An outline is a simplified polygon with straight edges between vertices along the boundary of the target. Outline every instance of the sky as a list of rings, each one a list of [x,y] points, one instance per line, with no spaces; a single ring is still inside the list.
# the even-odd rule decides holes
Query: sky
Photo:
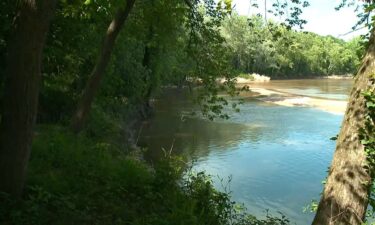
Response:
[[[304,26],[304,30],[313,32],[317,33],[321,35],[330,35],[344,39],[349,40],[354,37],[367,32],[368,30],[364,29],[348,34],[347,33],[351,31],[357,20],[356,13],[354,7],[348,8],[344,8],[338,11],[335,10],[335,7],[338,6],[341,0],[308,0],[311,5],[303,10],[302,18],[309,22]],[[249,8],[251,0],[233,0],[233,5],[235,6],[235,10],[241,15],[249,15],[259,13],[259,9]],[[264,0],[256,0],[260,8],[264,5]],[[272,0],[268,0],[267,7],[271,8],[271,4]],[[264,7],[261,10],[262,14],[264,11]],[[254,2],[255,0],[251,1]]]

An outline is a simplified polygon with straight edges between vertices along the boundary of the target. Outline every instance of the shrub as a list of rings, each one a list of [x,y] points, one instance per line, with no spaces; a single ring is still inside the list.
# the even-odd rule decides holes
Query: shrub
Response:
[[[111,144],[93,139],[86,135],[75,136],[66,129],[58,126],[40,126],[34,142],[29,168],[29,174],[25,193],[22,200],[16,201],[5,194],[0,194],[0,224],[27,225],[42,224],[93,224],[176,225],[196,225],[200,224],[211,225],[231,224],[235,225],[254,224],[289,224],[285,217],[275,218],[267,215],[265,220],[258,220],[254,217],[246,213],[245,208],[238,205],[230,199],[230,194],[216,191],[209,176],[199,173],[194,175],[184,176],[184,172],[187,167],[179,157],[167,157],[161,160],[152,168],[144,163],[128,156],[120,149]]]

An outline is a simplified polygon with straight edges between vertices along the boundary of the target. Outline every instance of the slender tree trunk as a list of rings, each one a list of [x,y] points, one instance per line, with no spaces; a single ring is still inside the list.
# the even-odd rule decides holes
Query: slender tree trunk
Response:
[[[143,62],[143,66],[149,70],[149,72],[144,78],[144,82],[146,86],[146,88],[143,94],[142,95],[142,100],[145,108],[147,108],[150,106],[149,101],[151,96],[153,83],[152,85],[152,79],[154,75],[154,68],[152,68],[151,61],[151,57],[153,49],[154,48],[151,48],[146,45],[144,55]]]
[[[111,54],[113,50],[116,39],[123,26],[129,15],[134,5],[135,0],[126,0],[126,6],[118,10],[118,11],[115,17],[111,22],[107,30],[98,60],[91,74],[78,105],[77,109],[72,119],[71,127],[74,132],[78,133],[82,130],[83,126],[91,108],[92,103],[95,96],[98,91],[101,81],[104,75],[105,70],[109,62]]]
[[[144,103],[146,108],[150,108],[150,103],[149,103],[152,92],[155,84],[153,83],[156,75],[155,72],[155,65],[153,62],[152,58],[156,58],[155,57],[157,53],[157,48],[153,46],[149,46],[149,44],[153,41],[154,35],[154,28],[152,22],[151,24],[148,33],[146,43],[142,65],[149,70],[149,72],[144,78],[144,82],[146,86],[146,88],[143,94],[142,95],[142,100]],[[152,7],[154,7],[153,4],[153,0],[152,3]]]
[[[350,98],[340,133],[337,142],[336,149],[322,197],[320,201],[313,225],[332,225],[330,224],[341,225],[347,224],[354,225],[359,225],[363,223],[368,202],[369,192],[369,188],[372,182],[372,179],[368,169],[366,155],[363,146],[359,137],[359,129],[364,127],[365,117],[366,113],[365,100],[361,93],[374,85],[374,81],[371,77],[375,72],[375,42],[373,34],[370,40],[369,47],[360,69],[356,77],[354,86],[350,94]]]
[[[39,83],[41,75],[41,66],[43,49],[51,18],[55,8],[56,0],[24,0],[18,2],[19,6],[19,10],[15,20],[13,34],[10,39],[7,51],[6,71],[6,75],[0,132],[0,191],[6,192],[18,197],[21,195],[24,184],[29,157],[30,153],[33,134],[33,127],[35,123],[37,109],[39,89]]]

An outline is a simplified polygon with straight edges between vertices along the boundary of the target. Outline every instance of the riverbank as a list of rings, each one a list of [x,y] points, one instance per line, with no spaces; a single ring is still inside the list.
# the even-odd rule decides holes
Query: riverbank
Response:
[[[279,90],[263,88],[256,87],[250,89],[252,96],[262,101],[283,106],[293,107],[297,106],[304,107],[310,107],[319,109],[328,112],[335,114],[342,115],[344,114],[347,106],[347,101],[342,100],[324,99],[326,98],[310,97],[301,95],[297,95],[289,93]]]
[[[240,75],[236,77],[236,83],[239,84],[245,84],[262,83],[266,83],[271,81],[280,80],[293,80],[297,79],[301,80],[306,79],[320,79],[339,80],[349,80],[353,79],[354,76],[350,74],[346,75],[339,75],[319,76],[314,75],[310,76],[305,76],[302,78],[299,76],[286,77],[272,78],[269,76],[257,74],[253,73],[254,74],[240,74]],[[226,80],[222,79],[219,81],[222,83]]]
[[[324,79],[332,79],[336,80],[349,79],[349,80],[354,78],[354,75],[349,74],[347,75],[333,75],[321,77]]]

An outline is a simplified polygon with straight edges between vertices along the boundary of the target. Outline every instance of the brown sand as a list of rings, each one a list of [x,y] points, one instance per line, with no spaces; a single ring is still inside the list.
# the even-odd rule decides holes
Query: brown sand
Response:
[[[263,88],[251,88],[251,95],[262,101],[284,106],[292,107],[294,106],[298,106],[311,107],[323,110],[331,113],[343,115],[345,112],[347,104],[347,101],[340,100],[336,100],[320,98],[309,97],[296,95],[278,91],[273,89],[271,90]]]

